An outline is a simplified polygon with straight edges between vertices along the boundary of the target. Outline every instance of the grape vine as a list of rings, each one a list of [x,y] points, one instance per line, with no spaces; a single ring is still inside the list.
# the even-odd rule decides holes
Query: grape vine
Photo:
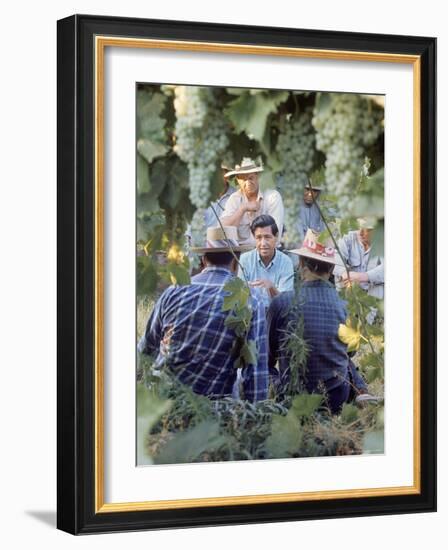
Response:
[[[359,181],[361,168],[366,148],[374,143],[382,131],[382,110],[375,107],[371,101],[361,95],[355,94],[332,93],[319,95],[316,101],[312,123],[316,131],[316,147],[326,155],[325,168],[326,189],[332,195],[338,197],[338,206],[341,216],[349,214],[350,203]]]
[[[312,113],[311,109],[307,109],[296,116],[287,117],[284,131],[279,135],[276,148],[277,155],[282,168],[281,190],[285,211],[285,231],[284,241],[288,246],[298,244],[299,238],[297,226],[303,194],[301,192],[307,181],[307,174],[312,169],[314,160],[315,137],[314,130],[311,123]]]
[[[227,135],[228,124],[223,116],[215,97],[213,89],[187,86],[176,86],[175,91],[174,107],[176,114],[176,122],[175,126],[176,142],[174,150],[181,159],[187,163],[189,172],[190,199],[197,208],[206,208],[210,199],[210,181],[217,168],[217,164],[227,147],[229,142]]]

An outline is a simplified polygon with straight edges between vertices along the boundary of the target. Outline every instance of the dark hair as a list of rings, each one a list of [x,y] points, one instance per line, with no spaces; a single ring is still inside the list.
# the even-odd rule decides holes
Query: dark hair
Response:
[[[306,266],[312,273],[319,273],[324,274],[333,272],[334,264],[327,262],[325,262],[310,258],[305,256],[301,256],[302,265]]]
[[[271,227],[272,234],[277,237],[278,233],[278,227],[273,217],[267,214],[263,214],[256,217],[250,225],[250,229],[253,235],[255,234],[255,230],[258,228]]]
[[[231,264],[234,257],[231,252],[212,252],[210,253],[205,253],[204,258],[211,264],[217,266],[228,266]],[[235,252],[235,254],[239,259],[240,252]]]

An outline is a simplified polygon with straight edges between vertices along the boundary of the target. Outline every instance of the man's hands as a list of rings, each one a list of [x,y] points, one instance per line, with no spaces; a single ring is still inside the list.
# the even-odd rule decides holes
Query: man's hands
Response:
[[[249,285],[255,287],[263,288],[268,289],[275,288],[273,282],[267,279],[258,279],[253,281],[249,282]]]
[[[273,283],[273,282],[267,279],[258,279],[256,280],[248,282],[250,286],[260,288],[265,288],[270,296],[271,298],[277,295],[279,292]]]
[[[343,284],[347,287],[352,283],[358,284],[362,283],[367,282],[369,281],[368,276],[366,272],[358,272],[350,271],[349,273],[350,277],[349,278],[347,272],[344,273],[341,278]]]
[[[243,213],[246,212],[251,212],[255,213],[259,211],[260,209],[260,202],[257,200],[253,201],[250,201],[241,205],[241,209]]]

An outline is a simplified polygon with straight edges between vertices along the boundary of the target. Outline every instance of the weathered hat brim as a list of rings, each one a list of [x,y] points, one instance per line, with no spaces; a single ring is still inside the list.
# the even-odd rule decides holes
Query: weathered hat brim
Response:
[[[288,252],[301,256],[316,260],[322,262],[331,264],[337,266],[344,267],[343,261],[338,258],[340,257],[333,257],[323,256],[312,252],[305,248],[296,249],[288,250]]]
[[[312,185],[307,185],[303,188],[305,189],[309,189],[319,192],[323,191],[322,190],[322,188],[316,187]]]
[[[236,175],[242,174],[257,173],[264,171],[264,167],[257,167],[252,169],[244,170],[232,170],[223,175],[225,176],[223,177],[230,177]]]
[[[228,247],[191,247],[191,252],[198,254],[212,253],[227,252],[246,252],[252,250],[255,246],[247,245],[240,245],[238,246],[233,246],[232,248]]]

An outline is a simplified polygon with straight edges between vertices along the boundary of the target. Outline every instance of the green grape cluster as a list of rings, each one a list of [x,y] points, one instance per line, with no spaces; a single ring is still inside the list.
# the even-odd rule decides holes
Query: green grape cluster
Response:
[[[215,171],[218,162],[229,143],[227,135],[228,127],[217,102],[212,89],[196,87],[178,86],[175,90],[175,96],[174,105],[176,113],[176,123],[175,127],[176,141],[174,149],[178,156],[188,164],[189,174],[190,199],[197,208],[206,208],[210,198],[210,181]]]
[[[300,210],[303,198],[303,188],[307,181],[307,175],[313,168],[315,148],[315,133],[311,122],[312,116],[312,109],[307,109],[295,116],[289,117],[286,121],[284,131],[279,135],[276,147],[276,154],[281,165],[282,173],[280,186],[285,210],[285,227],[286,231],[283,240],[287,246],[299,244],[299,236],[297,227]]]
[[[189,228],[189,234],[191,241],[191,246],[203,246],[206,238],[206,231],[204,219],[205,210],[202,208],[198,208],[195,212],[190,223]]]
[[[327,191],[331,194],[338,197],[338,204],[341,214],[349,214],[350,201],[358,184],[365,151],[365,147],[372,145],[383,131],[382,124],[383,115],[382,110],[374,106],[371,100],[360,95],[356,94],[330,93],[327,100],[322,107],[320,102],[316,103],[312,123],[316,131],[316,147],[326,155],[325,174]]]

